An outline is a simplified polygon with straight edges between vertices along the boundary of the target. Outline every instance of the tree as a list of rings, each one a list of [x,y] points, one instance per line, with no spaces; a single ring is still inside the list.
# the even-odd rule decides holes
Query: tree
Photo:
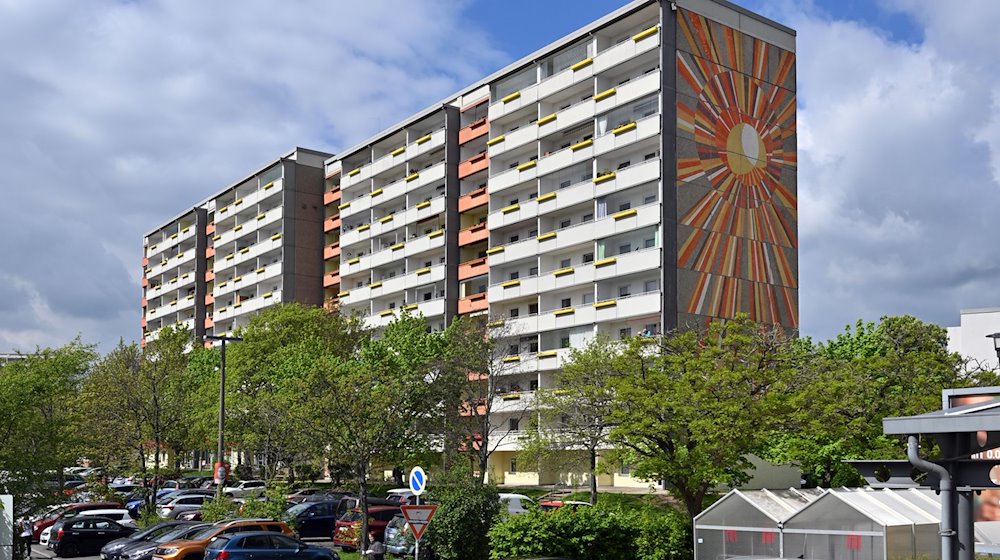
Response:
[[[384,329],[379,338],[362,338],[356,352],[342,351],[316,352],[314,360],[300,362],[300,374],[290,389],[302,397],[301,406],[295,408],[304,430],[319,443],[329,446],[335,455],[351,458],[351,473],[359,489],[362,513],[361,547],[368,547],[368,492],[369,470],[378,460],[393,461],[402,455],[428,449],[433,439],[425,427],[438,424],[434,416],[441,413],[442,407],[431,398],[435,393],[431,384],[438,359],[444,352],[444,337],[438,333],[429,333],[424,317],[404,315],[397,318]]]
[[[96,363],[84,382],[80,392],[79,403],[82,417],[87,419],[87,428],[80,431],[86,439],[87,457],[99,464],[113,464],[136,463],[144,474],[146,470],[146,444],[148,440],[148,430],[145,421],[145,401],[147,396],[140,386],[140,372],[143,357],[141,348],[135,343],[127,344],[121,339],[115,348]]]
[[[618,395],[610,418],[615,424],[611,432],[611,441],[628,450],[635,458],[635,473],[641,477],[667,481],[670,493],[683,502],[691,518],[701,512],[706,494],[718,484],[737,485],[747,481],[752,467],[747,455],[760,451],[776,422],[786,412],[783,406],[802,358],[781,330],[755,324],[743,315],[725,323],[713,322],[705,332],[680,332],[658,339],[630,338],[621,363],[631,366],[613,381],[613,389]]]
[[[445,332],[447,353],[442,363],[443,376],[440,385],[455,397],[448,402],[448,409],[459,412],[449,416],[446,428],[446,458],[450,449],[467,452],[472,456],[480,485],[485,482],[490,457],[501,445],[510,440],[514,431],[509,422],[498,420],[497,405],[501,402],[502,388],[505,377],[516,372],[520,362],[512,359],[519,353],[510,351],[510,345],[518,340],[508,323],[500,320],[485,324],[481,318],[462,317],[452,323]],[[514,409],[514,417],[520,421],[528,412],[526,408]]]
[[[532,431],[532,441],[528,445],[535,445],[543,455],[548,450],[563,452],[571,450],[583,450],[587,453],[590,478],[590,504],[597,504],[597,452],[609,443],[611,430],[615,425],[612,415],[615,408],[616,396],[614,385],[619,372],[628,370],[628,365],[622,363],[624,344],[608,339],[605,335],[590,340],[583,348],[573,348],[570,352],[568,361],[557,375],[555,387],[551,389],[540,389],[536,394],[536,402],[542,422],[538,430]]]

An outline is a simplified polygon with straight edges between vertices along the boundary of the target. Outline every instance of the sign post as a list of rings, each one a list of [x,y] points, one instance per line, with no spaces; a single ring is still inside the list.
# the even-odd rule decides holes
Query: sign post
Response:
[[[414,560],[419,560],[419,541],[427,525],[434,514],[437,506],[433,505],[420,506],[419,497],[425,492],[427,479],[426,474],[420,466],[416,466],[409,472],[409,487],[415,498],[415,505],[405,505],[401,507],[405,519],[413,532],[416,541],[415,546]]]

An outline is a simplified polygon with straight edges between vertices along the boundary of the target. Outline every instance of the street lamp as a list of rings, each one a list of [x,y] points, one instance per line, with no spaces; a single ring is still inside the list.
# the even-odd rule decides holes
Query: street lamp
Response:
[[[995,332],[997,333],[987,334],[985,338],[991,338],[993,341],[994,348],[999,361],[1000,359],[1000,332]]]
[[[203,340],[210,341],[221,341],[221,358],[220,381],[219,404],[218,434],[217,449],[217,465],[215,471],[215,477],[217,481],[217,496],[221,498],[225,480],[224,458],[223,460],[224,446],[225,393],[226,357],[226,348],[227,342],[238,342],[244,340],[240,337],[223,336],[211,335],[205,335]],[[222,473],[221,478],[219,475],[220,469]]]

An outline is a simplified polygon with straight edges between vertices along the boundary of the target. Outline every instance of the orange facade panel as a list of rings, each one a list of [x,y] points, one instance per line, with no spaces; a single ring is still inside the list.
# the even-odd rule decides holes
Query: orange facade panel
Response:
[[[468,210],[482,206],[487,204],[489,199],[487,186],[483,186],[460,197],[458,203],[459,212],[464,212]]]
[[[478,120],[459,130],[458,137],[459,144],[463,144],[472,140],[486,135],[489,131],[489,124],[485,116]]]
[[[211,281],[215,279],[215,274],[213,270],[210,269],[206,271],[205,276],[205,280],[206,282]]]
[[[206,258],[210,258],[214,256],[215,254],[215,247],[213,246],[207,246],[205,252],[205,256]]]
[[[144,275],[141,279],[141,287],[145,288],[148,284],[148,280]]]
[[[341,200],[341,191],[339,187],[334,189],[324,192],[324,205],[330,205],[340,200]]]
[[[143,297],[142,299],[141,297],[141,307],[146,308],[148,303],[147,298]]]
[[[216,229],[215,222],[211,222],[207,224],[206,229],[206,233],[210,235],[214,233],[215,233]]]
[[[338,257],[341,253],[340,242],[338,241],[327,245],[324,249],[324,259],[327,260],[332,259]]]
[[[479,276],[488,272],[488,257],[478,258],[459,264],[458,275],[459,280],[463,280]]]
[[[214,304],[214,296],[212,293],[208,293],[205,297],[205,305],[210,305]]]
[[[142,266],[144,267],[148,266],[148,262],[149,263],[148,257],[144,256],[142,260]]]
[[[206,317],[204,323],[204,327],[206,328],[210,328],[214,327],[214,321],[212,317]],[[206,347],[211,347],[211,342],[206,342]]]
[[[142,317],[141,320],[141,328],[145,329],[148,323],[147,324],[147,319],[144,317]]]
[[[458,174],[460,179],[464,178],[483,170],[487,169],[489,166],[489,159],[485,151],[474,156],[459,164]]]
[[[458,304],[458,314],[464,314],[488,309],[488,303],[487,292],[472,295],[459,299]]]
[[[324,288],[328,288],[340,284],[340,276],[339,271],[334,271],[325,273],[323,279],[323,284]]]
[[[340,228],[341,224],[341,219],[339,215],[325,219],[324,224],[324,232],[329,232]]]
[[[459,246],[463,246],[483,241],[488,239],[489,235],[488,227],[486,222],[485,222],[460,230],[458,236]]]

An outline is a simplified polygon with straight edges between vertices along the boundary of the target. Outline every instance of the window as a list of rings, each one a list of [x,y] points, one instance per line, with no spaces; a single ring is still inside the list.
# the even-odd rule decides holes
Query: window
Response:
[[[658,284],[657,280],[647,280],[644,284],[644,292],[650,292],[654,291],[658,289]]]
[[[567,336],[565,336],[560,338],[560,348],[569,348],[570,346],[570,338]]]
[[[509,472],[512,473],[517,473],[517,463],[516,458],[512,458],[510,461],[510,468]]]
[[[536,303],[530,303],[528,309],[529,315],[533,315],[538,313],[538,304]]]
[[[565,228],[570,226],[571,225],[571,221],[572,220],[568,219],[566,220],[562,220],[560,223],[560,228]]]
[[[647,160],[655,159],[658,155],[654,152],[650,153],[648,153],[644,155],[644,161],[649,161]]]
[[[643,243],[644,244],[644,248],[651,248],[655,246],[655,239],[651,238],[647,239],[645,239]]]
[[[529,352],[534,353],[538,352],[538,350],[539,346],[537,341],[533,341],[529,343]]]
[[[511,243],[517,242],[519,239],[519,235],[515,234],[515,235],[510,236],[509,241]]]
[[[534,266],[529,268],[529,276],[536,276],[538,273],[538,266]]]
[[[511,308],[509,312],[509,317],[514,318],[518,317],[519,315],[519,308]]]
[[[424,266],[424,267],[428,267],[432,266],[433,262],[431,261],[425,261]]]
[[[425,292],[423,295],[423,301],[429,301],[432,297],[433,293],[431,292]]]
[[[513,205],[518,203],[519,201],[519,199],[517,198],[516,198],[509,199],[508,204],[509,205]]]
[[[648,324],[644,326],[643,336],[653,336],[658,334],[659,328],[658,323],[651,323],[653,324]]]
[[[519,429],[519,419],[511,418],[509,424],[511,432],[512,431],[518,431]]]
[[[619,293],[619,297],[628,297],[630,294],[630,285],[626,285],[624,286],[620,286],[618,291]]]
[[[588,213],[583,216],[582,221],[582,222],[586,223],[587,222],[593,221],[594,217],[593,213]]]
[[[627,160],[618,164],[617,169],[620,170],[626,168],[630,166],[630,162],[631,161]]]
[[[566,308],[571,306],[571,298],[563,298],[560,300],[561,306],[560,304],[561,308]]]
[[[629,327],[625,327],[627,328],[623,328],[619,329],[619,338],[622,339],[627,338],[631,336],[631,328]]]
[[[583,255],[582,262],[586,264],[586,263],[590,263],[594,261],[594,253],[590,252],[591,253],[586,253]]]
[[[532,238],[536,237],[538,232],[537,229],[531,229],[528,234],[528,238]]]
[[[584,293],[582,296],[582,303],[584,304],[588,304],[593,303],[593,294],[591,293]]]
[[[568,259],[562,259],[560,262],[560,268],[565,268],[570,266],[571,264],[571,259],[567,258]]]
[[[519,278],[519,271],[509,272],[509,280],[515,280]]]
[[[626,202],[621,204],[620,203],[618,211],[623,211],[628,210],[632,207],[630,202]]]
[[[631,252],[631,245],[630,243],[620,244],[618,251],[619,254],[626,254],[630,252]]]
[[[517,344],[511,344],[509,345],[508,354],[511,355],[518,355],[519,353],[519,345]]]
[[[631,465],[626,463],[621,465],[619,473],[622,476],[630,476],[631,470]]]
[[[536,380],[531,380],[530,383],[529,387],[531,391],[534,391],[538,389],[538,381]]]
[[[644,204],[650,204],[656,202],[656,195],[649,195],[644,198]]]
[[[269,536],[265,535],[253,535],[245,537],[242,542],[242,548],[247,549],[267,549],[271,547],[271,542]]]

